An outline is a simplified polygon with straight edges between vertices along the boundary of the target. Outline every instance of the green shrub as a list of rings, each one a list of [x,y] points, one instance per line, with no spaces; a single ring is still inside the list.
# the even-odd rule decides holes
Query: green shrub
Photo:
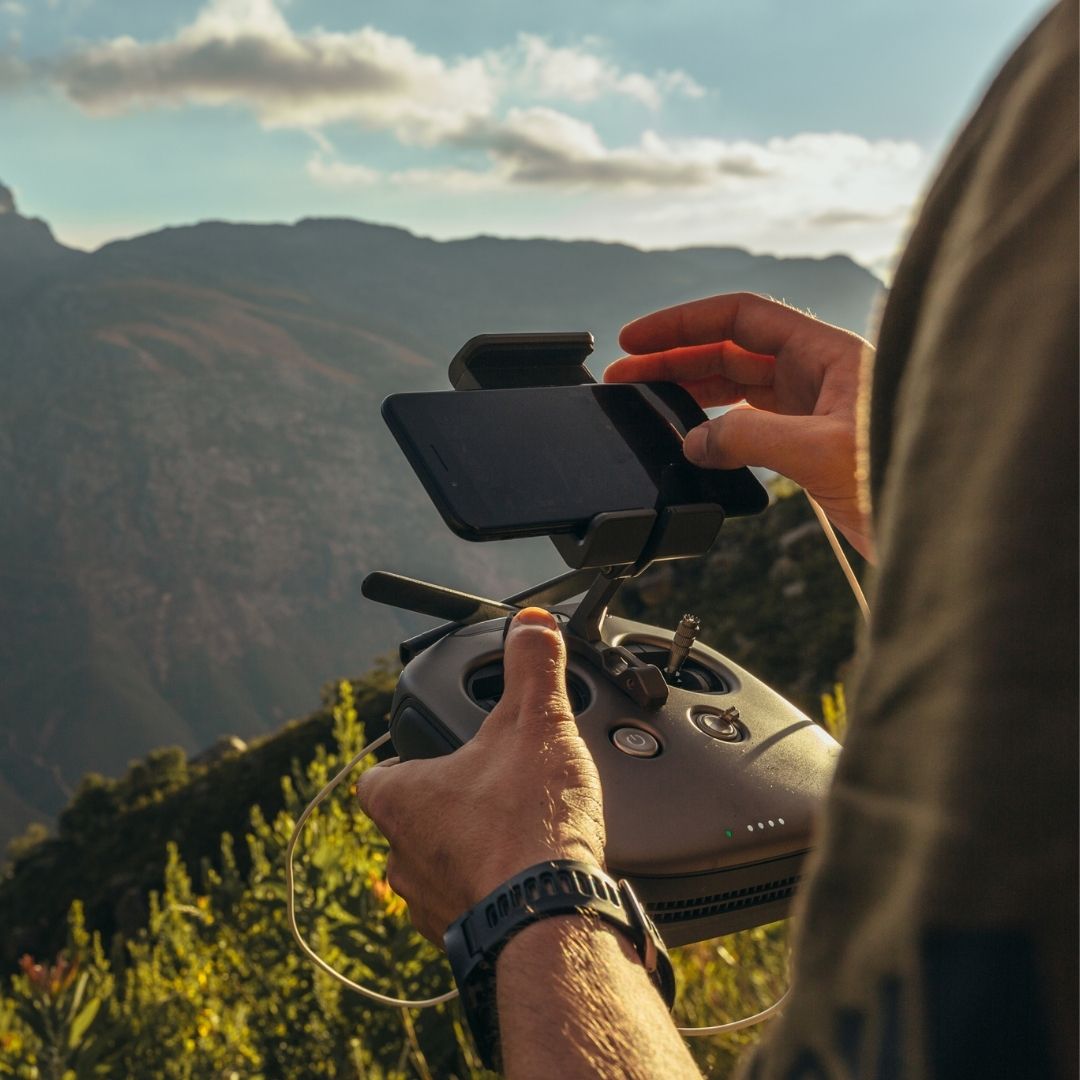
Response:
[[[367,738],[361,716],[385,705],[387,674],[366,683],[339,682],[328,700],[335,749],[319,748],[306,768],[295,764],[281,783],[280,809],[270,818],[254,807],[239,859],[231,834],[222,834],[216,860],[204,860],[197,885],[173,842],[167,848],[162,888],[152,895],[148,923],[109,961],[96,934],[87,933],[80,902],[70,907],[66,946],[51,964],[25,959],[0,998],[0,1075],[40,1080],[77,1080],[96,1076],[244,1080],[321,1077],[396,1080],[417,1077],[439,1080],[482,1076],[456,1002],[419,1012],[403,1012],[373,1004],[316,970],[298,951],[285,922],[284,853],[296,819],[309,800]],[[411,929],[403,903],[385,884],[386,843],[344,790],[339,790],[310,822],[297,852],[298,915],[307,938],[324,958],[350,978],[395,996],[431,997],[449,987],[450,973],[440,953]],[[787,984],[787,925],[779,923],[674,951],[680,987],[675,1016],[682,1026],[713,1025],[756,1013],[777,999]],[[742,1051],[762,1034],[758,1027],[690,1042],[705,1076],[728,1077]],[[840,738],[847,719],[842,685],[821,699],[826,726]],[[181,761],[172,753],[157,757],[148,772],[169,785],[176,778]],[[115,782],[88,781],[75,804],[96,799]]]

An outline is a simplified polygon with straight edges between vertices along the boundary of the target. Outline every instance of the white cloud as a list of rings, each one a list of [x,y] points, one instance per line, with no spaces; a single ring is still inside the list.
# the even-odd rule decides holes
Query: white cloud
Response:
[[[78,49],[53,67],[53,78],[67,95],[89,113],[109,114],[137,107],[197,105],[250,108],[265,127],[318,128],[350,120],[370,129],[389,130],[407,144],[431,145],[453,136],[479,118],[491,116],[500,97],[512,91],[532,99],[562,99],[584,104],[606,95],[625,95],[655,109],[666,94],[698,95],[704,91],[684,72],[659,72],[653,76],[623,71],[611,61],[580,48],[554,48],[537,35],[522,35],[511,49],[448,61],[420,50],[406,39],[367,26],[351,32],[294,31],[275,0],[210,0],[193,21],[169,39],[144,43],[127,36]]]
[[[676,203],[666,203],[653,213],[669,220],[696,216],[699,201],[719,198],[727,206],[763,204],[773,217],[779,214],[820,225],[864,224],[901,218],[923,178],[925,161],[915,143],[868,139],[843,133],[803,134],[761,142],[708,139],[667,139],[647,130],[635,145],[609,148],[591,124],[546,107],[509,110],[503,119],[478,119],[446,141],[464,149],[485,151],[489,166],[470,170],[458,166],[412,170],[394,175],[413,183],[459,191],[521,186],[583,191],[602,190],[640,197],[675,190],[687,193]]]
[[[55,67],[54,78],[68,96],[90,113],[108,114],[136,107],[188,104],[246,107],[267,127],[317,128],[349,120],[368,128],[393,131],[403,141],[428,145],[448,136],[473,117],[491,112],[498,89],[481,59],[468,58],[449,64],[434,55],[422,53],[408,40],[367,27],[346,34],[317,30],[302,35],[293,32],[273,0],[215,0],[172,39],[146,43],[123,37],[76,51]]]
[[[925,181],[928,165],[927,157],[917,145],[909,141],[873,140],[845,133],[803,133],[787,138],[773,138],[760,143],[732,144],[730,154],[738,148],[746,160],[762,167],[756,182],[690,193],[680,200],[642,209],[642,220],[673,227],[702,221],[722,212],[737,232],[748,217],[795,231],[821,229],[836,234],[837,228],[895,227],[901,223]]]
[[[819,212],[808,218],[808,223],[815,226],[842,228],[850,226],[863,226],[900,220],[905,215],[905,206],[895,206],[891,208],[879,211],[850,209],[842,207],[837,207]]]
[[[397,171],[389,175],[389,181],[395,186],[460,195],[468,195],[505,189],[505,179],[495,171],[484,172],[454,167],[437,167],[433,168],[415,168]]]
[[[486,194],[522,190],[531,192],[529,235],[621,241],[648,247],[732,245],[779,254],[825,255],[845,250],[883,275],[888,269],[929,171],[929,160],[914,143],[867,139],[843,133],[809,133],[764,141],[666,140],[649,133],[633,146],[607,149],[592,126],[550,110],[511,111],[505,120],[462,136],[467,144],[486,148],[490,162],[487,168],[438,167],[410,169],[389,174],[381,182],[399,191],[435,192],[455,199],[453,212],[436,234],[445,238],[483,232],[520,234],[520,213],[504,200],[498,208]],[[345,187],[346,170],[330,175],[309,166],[309,175],[326,186]],[[371,187],[366,169],[356,173],[356,186]]]
[[[349,164],[339,161],[327,160],[322,153],[317,153],[306,163],[306,170],[311,179],[322,186],[332,188],[346,188],[369,187],[377,183],[382,176],[378,170],[359,164]]]
[[[478,120],[452,139],[455,144],[485,150],[493,162],[492,170],[508,184],[614,189],[643,192],[660,189],[713,187],[732,179],[748,180],[766,175],[770,169],[759,147],[746,143],[727,143],[717,140],[668,140],[648,130],[635,145],[608,148],[593,125],[544,106],[522,109],[510,109],[502,120]]]
[[[697,99],[703,98],[706,93],[706,89],[685,72],[680,70],[659,72],[656,78],[657,84],[663,94],[679,94],[688,98]]]
[[[456,164],[406,170],[397,175],[413,187],[424,182],[456,190],[525,185],[636,190],[704,187],[730,177],[754,177],[765,171],[756,149],[707,140],[671,142],[647,131],[636,144],[609,149],[590,123],[541,104],[497,110],[501,98],[561,99],[583,104],[607,95],[621,95],[656,109],[666,94],[698,95],[704,91],[684,72],[628,73],[600,54],[583,47],[554,47],[536,35],[522,34],[509,50],[449,61],[420,51],[408,40],[368,27],[347,33],[318,30],[295,33],[274,0],[212,0],[189,25],[167,40],[143,43],[126,36],[75,51],[53,68],[53,78],[73,101],[92,114],[108,114],[136,107],[199,105],[249,108],[264,126],[300,128],[317,140],[320,151],[306,166],[311,179],[328,186],[371,185],[379,176],[368,167],[338,163],[321,129],[347,120],[373,130],[390,131],[404,144],[486,152],[490,164],[473,175]]]
[[[889,266],[926,182],[931,162],[915,143],[868,139],[844,133],[805,133],[788,138],[767,140],[746,150],[769,171],[752,182],[683,191],[676,198],[660,190],[640,198],[595,200],[591,210],[591,235],[607,239],[628,238],[645,247],[673,247],[683,245],[733,245],[776,254],[826,255],[843,250],[881,273]]]
[[[504,119],[477,119],[445,141],[460,149],[484,151],[490,164],[485,168],[468,169],[457,166],[411,169],[394,173],[392,179],[413,185],[460,192],[518,187],[536,187],[578,191],[601,190],[643,194],[659,190],[716,189],[726,184],[758,181],[769,174],[768,153],[763,147],[750,143],[727,143],[717,140],[667,140],[647,131],[635,145],[607,148],[593,125],[543,106],[526,109],[510,109]],[[321,183],[339,185],[346,172],[330,174],[329,163],[317,165],[308,164],[308,174]]]
[[[25,17],[27,10],[25,4],[16,0],[3,0],[0,3],[0,13],[13,18],[21,18]]]
[[[659,72],[651,76],[636,72],[624,72],[614,63],[599,53],[576,47],[554,47],[538,35],[521,33],[514,48],[489,55],[489,61],[511,86],[526,97],[541,100],[562,100],[585,104],[607,95],[621,95],[636,100],[651,109],[658,109],[664,97],[672,93],[699,98],[705,91],[686,72]]]

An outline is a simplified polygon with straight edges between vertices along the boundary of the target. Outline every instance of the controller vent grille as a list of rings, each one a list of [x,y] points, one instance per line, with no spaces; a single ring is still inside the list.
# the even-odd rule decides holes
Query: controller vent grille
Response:
[[[782,879],[711,895],[681,900],[663,901],[647,905],[649,915],[658,926],[711,917],[790,898],[794,894],[800,875],[793,875]]]

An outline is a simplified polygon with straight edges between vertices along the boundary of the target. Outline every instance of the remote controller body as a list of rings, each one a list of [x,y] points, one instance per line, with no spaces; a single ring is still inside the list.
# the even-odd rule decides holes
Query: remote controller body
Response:
[[[815,819],[830,782],[840,747],[825,730],[755,677],[713,649],[696,641],[678,675],[670,677],[666,703],[654,708],[642,707],[578,652],[568,636],[568,691],[579,729],[596,762],[604,794],[608,871],[630,881],[668,945],[686,944],[779,919],[787,914],[813,835]],[[396,750],[404,760],[449,754],[475,735],[502,690],[502,618],[462,627],[415,656],[404,668],[392,704],[390,731]],[[602,644],[624,648],[662,669],[672,643],[673,632],[608,615],[602,622]],[[575,604],[551,608],[565,628]]]

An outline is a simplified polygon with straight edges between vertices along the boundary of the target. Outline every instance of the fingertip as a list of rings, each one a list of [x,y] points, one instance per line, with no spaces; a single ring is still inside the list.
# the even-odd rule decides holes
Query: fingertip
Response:
[[[523,609],[514,616],[511,631],[515,630],[520,627],[533,626],[538,626],[553,630],[558,630],[558,622],[550,612],[543,608],[535,606],[531,606]]]
[[[702,424],[690,431],[684,439],[683,448],[684,455],[691,463],[701,466],[707,465],[707,455],[708,437],[707,424]]]
[[[504,687],[503,698],[496,710],[516,717],[521,705],[530,701],[548,702],[560,693],[566,695],[564,685],[566,657],[565,645],[554,615],[542,608],[526,608],[517,614],[511,622],[504,649]]]
[[[625,367],[626,356],[617,359],[607,366],[603,372],[602,379],[606,383],[623,381],[620,374]]]
[[[737,420],[745,411],[756,412],[756,410],[746,410],[737,405],[720,415],[692,429],[684,441],[684,453],[688,460],[700,467],[722,470],[736,469],[748,464],[757,464],[754,453],[747,457],[747,448],[745,432],[740,430]]]
[[[635,342],[639,336],[639,329],[644,320],[649,316],[644,316],[636,319],[632,320],[623,326],[619,333],[618,341],[619,347],[630,354],[641,350],[635,347]]]

